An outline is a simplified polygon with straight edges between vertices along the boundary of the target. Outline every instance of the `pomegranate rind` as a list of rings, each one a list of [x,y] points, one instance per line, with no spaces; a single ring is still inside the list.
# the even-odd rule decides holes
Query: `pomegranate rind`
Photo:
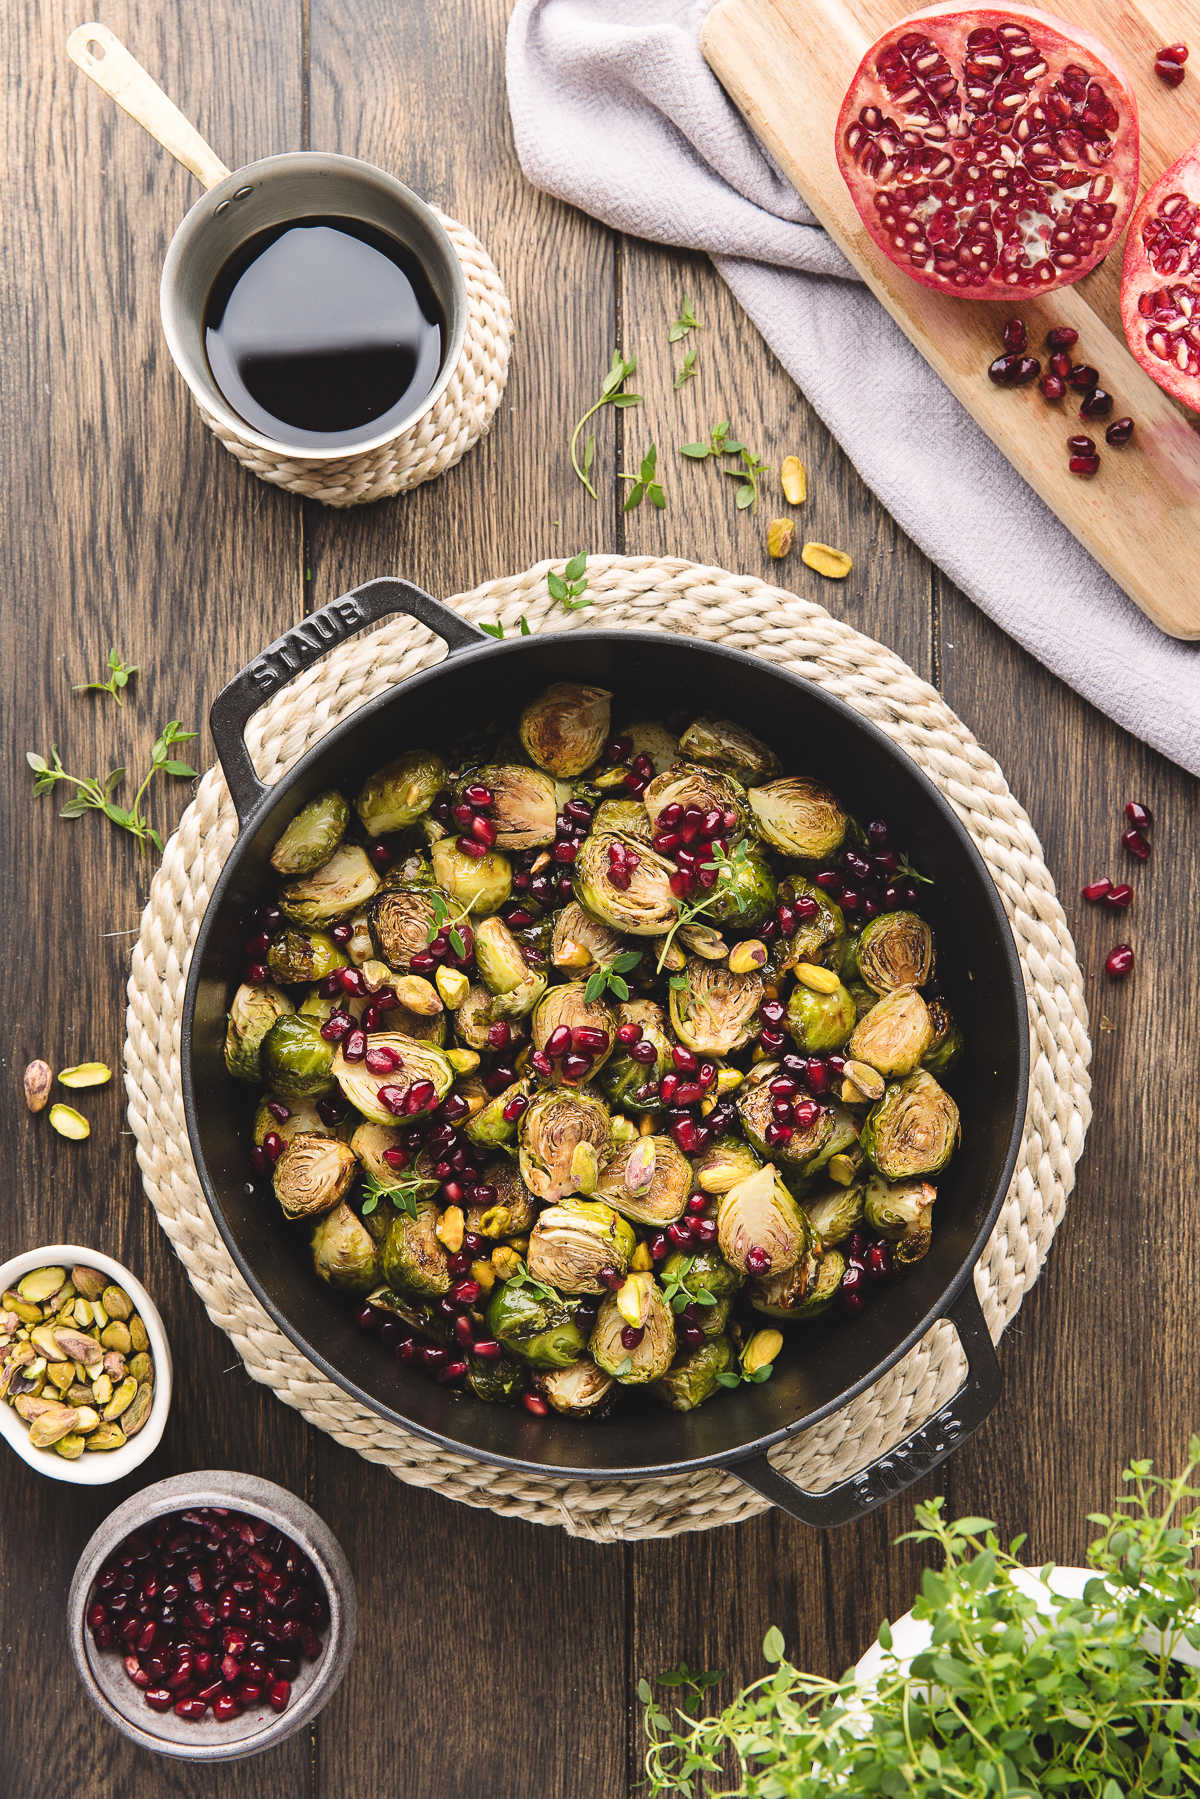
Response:
[[[1121,319],[1128,345],[1136,360],[1161,388],[1192,410],[1200,411],[1200,147],[1198,143],[1173,164],[1147,191],[1133,215],[1126,242],[1121,289]],[[1187,307],[1195,308],[1196,326],[1174,322],[1188,318]],[[1182,195],[1186,206],[1163,208],[1177,195]],[[1158,317],[1146,315],[1141,308],[1152,303]],[[1175,340],[1174,359],[1162,353]],[[1180,364],[1186,350],[1186,366]]]
[[[1010,301],[1082,280],[1118,242],[1135,202],[1139,160],[1138,118],[1136,98],[1114,54],[1093,34],[1031,7],[969,8],[940,4],[911,15],[880,36],[863,57],[842,101],[835,133],[835,156],[863,225],[880,252],[918,283],[953,297]],[[877,106],[883,122],[919,135],[911,142],[931,155],[942,145],[966,144],[968,133],[946,133],[940,127],[926,140],[918,115],[902,116],[879,71],[880,58],[911,34],[922,33],[943,54],[960,96],[968,34],[1015,25],[1027,30],[1047,67],[1028,91],[1041,106],[1069,64],[1084,70],[1090,84],[1096,81],[1120,117],[1093,142],[1091,172],[1111,178],[1112,188],[1098,203],[1112,214],[1093,240],[1050,256],[1048,233],[1057,222],[1050,207],[1035,215],[1026,206],[1018,213],[1026,250],[1040,249],[1036,262],[1017,261],[1001,267],[1002,233],[978,219],[982,263],[964,262],[950,251],[919,237],[914,261],[912,233],[925,227],[911,218],[888,222],[876,205],[877,195],[910,196],[914,182],[878,183],[846,138],[866,107]],[[1016,159],[1029,178],[1024,190],[1074,194],[1076,200],[1086,200],[1084,163],[1064,158],[1062,166],[1081,168],[1080,182],[1050,186],[1037,178],[1038,164],[1026,171],[1023,153]],[[959,210],[940,208],[932,199],[925,209],[935,215],[948,210],[955,225],[970,217],[965,201]],[[958,154],[946,176],[937,171],[942,186],[963,172],[966,158]],[[1086,235],[1088,219],[1081,215],[1080,224]]]

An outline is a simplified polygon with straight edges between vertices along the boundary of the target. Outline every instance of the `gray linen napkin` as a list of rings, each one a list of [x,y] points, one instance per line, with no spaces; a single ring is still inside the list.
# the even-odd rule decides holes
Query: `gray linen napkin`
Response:
[[[1200,775],[1200,644],[1182,644],[1161,634],[1105,574],[995,448],[864,287],[747,127],[702,58],[698,36],[710,0],[516,0],[507,38],[507,82],[518,157],[530,181],[626,233],[706,252],[765,338],[878,496],[910,536],[996,623],[1103,712],[1192,772]],[[896,420],[923,420],[920,430],[897,430]],[[864,364],[876,372],[870,383],[859,378]]]

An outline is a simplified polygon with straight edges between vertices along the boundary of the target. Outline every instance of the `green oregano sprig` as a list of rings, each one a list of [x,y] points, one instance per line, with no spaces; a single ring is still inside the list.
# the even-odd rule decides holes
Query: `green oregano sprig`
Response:
[[[716,1296],[707,1288],[698,1284],[694,1289],[688,1285],[696,1260],[695,1254],[684,1257],[680,1267],[669,1272],[665,1269],[660,1275],[665,1295],[674,1313],[680,1313],[689,1305],[712,1307],[718,1303]]]
[[[605,992],[609,992],[620,1002],[628,1001],[630,994],[629,985],[623,977],[637,966],[641,960],[641,952],[629,951],[619,954],[612,963],[599,966],[588,976],[584,991],[585,1001],[591,1002],[600,998]]]
[[[677,901],[678,909],[676,917],[662,940],[655,972],[661,973],[675,937],[682,928],[711,910],[719,900],[732,899],[739,913],[745,911],[749,899],[737,879],[744,869],[750,849],[750,841],[743,837],[729,852],[717,841],[709,846],[709,859],[699,865],[701,869],[717,871],[712,888],[703,890],[695,900],[689,902]],[[674,977],[670,984],[675,987],[680,977]],[[686,989],[687,983],[684,977],[679,984]]]
[[[676,391],[682,389],[688,381],[697,375],[696,359],[697,355],[696,349],[693,347],[688,349],[685,353],[683,362],[675,377],[673,385]]]
[[[479,628],[483,633],[497,640],[503,640],[505,636],[505,627],[502,621],[498,620],[493,623],[480,623]],[[526,638],[532,634],[530,625],[526,616],[522,614],[517,621],[519,635]]]
[[[680,314],[671,324],[668,331],[668,342],[673,344],[681,340],[693,330],[702,328],[695,315],[691,300],[685,296],[682,303]]]

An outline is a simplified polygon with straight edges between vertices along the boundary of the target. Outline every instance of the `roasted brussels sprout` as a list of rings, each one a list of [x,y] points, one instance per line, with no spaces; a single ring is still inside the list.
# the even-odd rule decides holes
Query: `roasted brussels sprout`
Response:
[[[372,901],[367,912],[370,934],[377,956],[393,971],[400,974],[409,974],[413,957],[424,952],[439,928],[437,899],[441,898],[445,912],[446,896],[431,888],[398,887],[384,889]]]
[[[655,775],[663,773],[679,759],[680,747],[678,738],[658,721],[639,720],[627,726],[621,734],[630,740],[630,757],[644,756],[649,759]]]
[[[850,1056],[869,1065],[885,1076],[903,1076],[912,1072],[928,1053],[933,1041],[933,1026],[926,1003],[914,987],[899,987],[884,995],[858,1022],[847,1045]]]
[[[414,1215],[399,1211],[390,1223],[384,1243],[382,1256],[384,1276],[389,1286],[397,1291],[422,1296],[440,1296],[448,1292],[452,1281],[446,1254],[436,1234],[439,1213],[436,1205],[429,1201],[417,1201]]]
[[[495,847],[506,853],[552,844],[555,838],[558,803],[554,780],[546,773],[523,764],[495,764],[472,770],[464,784],[483,783],[495,796],[487,814],[496,830]]]
[[[243,1081],[260,1082],[263,1077],[260,1062],[260,1051],[263,1040],[278,1018],[294,1012],[292,1001],[276,987],[268,984],[258,985],[242,984],[235,993],[228,1013],[224,1049],[225,1064],[230,1075]]]
[[[267,964],[271,975],[275,981],[285,985],[306,984],[321,980],[336,969],[348,966],[348,958],[327,933],[315,929],[305,930],[293,927],[283,929],[272,940],[268,949]]]
[[[894,1259],[903,1265],[920,1261],[928,1251],[931,1241],[931,1212],[937,1196],[937,1188],[926,1180],[904,1180],[891,1184],[877,1177],[868,1182],[865,1191],[865,1214],[867,1223],[892,1243]]]
[[[949,1160],[960,1138],[959,1108],[933,1076],[922,1070],[888,1086],[882,1099],[870,1111],[862,1127],[860,1141],[867,1156],[886,1181],[897,1182],[940,1171]]]
[[[680,750],[692,760],[711,765],[733,777],[744,786],[772,780],[779,772],[778,758],[765,744],[751,733],[732,721],[702,716],[687,727],[680,740]]]
[[[750,1145],[736,1138],[728,1137],[718,1141],[705,1150],[694,1163],[694,1171],[697,1187],[713,1196],[725,1193],[746,1175],[756,1172],[762,1165],[758,1155]]]
[[[609,1205],[597,1200],[569,1198],[540,1212],[529,1238],[528,1270],[534,1278],[569,1294],[598,1294],[605,1291],[608,1284],[599,1277],[604,1271],[626,1272],[636,1241],[632,1228]]]
[[[547,976],[527,963],[520,945],[503,919],[493,916],[480,921],[475,934],[475,954],[480,975],[492,996],[491,1014],[493,1018],[511,1019],[523,1016],[534,1008],[547,986]]]
[[[384,1158],[387,1151],[405,1153],[402,1141],[403,1133],[397,1126],[368,1121],[358,1123],[350,1138],[350,1147],[356,1156],[363,1171],[385,1186],[396,1181],[398,1170]]]
[[[833,1187],[802,1202],[816,1236],[823,1248],[827,1249],[844,1241],[861,1223],[864,1213],[865,1187],[859,1183],[846,1187]]]
[[[512,885],[512,868],[507,856],[493,850],[477,859],[458,848],[455,839],[448,837],[433,845],[432,866],[435,879],[451,899],[472,914],[494,913],[510,896]]]
[[[843,844],[849,819],[832,792],[821,783],[809,777],[784,777],[749,789],[748,798],[760,832],[774,847],[785,854],[805,860],[821,860],[831,855]]]
[[[836,1050],[847,1041],[856,1024],[856,1010],[852,996],[841,982],[831,993],[818,992],[798,982],[789,994],[787,1010],[787,1028],[798,1049],[807,1054],[817,1054]]]
[[[608,926],[591,917],[577,901],[571,900],[556,916],[551,934],[550,958],[554,967],[590,975],[598,966],[611,964],[624,949],[623,938]]]
[[[367,1295],[367,1303],[374,1310],[383,1312],[399,1320],[413,1332],[441,1346],[448,1346],[453,1340],[450,1323],[434,1300],[396,1291],[386,1286],[380,1286]]]
[[[592,830],[584,841],[575,865],[575,891],[577,899],[593,917],[619,931],[638,936],[653,936],[663,934],[675,921],[680,907],[670,885],[673,865],[637,837],[623,833]]]
[[[274,1132],[286,1143],[300,1131],[320,1136],[347,1136],[344,1125],[329,1125],[322,1119],[315,1099],[293,1096],[283,1099],[279,1094],[266,1094],[256,1110],[252,1130],[254,1145],[261,1147],[267,1135]],[[286,1106],[287,1116],[281,1120],[269,1108],[271,1104]]]
[[[795,1265],[812,1248],[812,1233],[808,1222],[771,1163],[756,1172],[742,1179],[720,1199],[717,1215],[718,1241],[723,1257],[736,1268],[756,1277],[777,1274]]]
[[[645,1225],[664,1226],[682,1217],[692,1185],[691,1165],[668,1135],[656,1136],[639,1136],[617,1150],[603,1172],[596,1192],[598,1197],[606,1200],[626,1217]]]
[[[486,1403],[499,1404],[508,1403],[518,1398],[525,1386],[526,1376],[524,1365],[515,1357],[504,1354],[495,1359],[484,1360],[472,1355],[468,1358],[466,1379],[476,1397]]]
[[[672,1364],[677,1346],[673,1313],[652,1272],[629,1274],[620,1292],[610,1294],[600,1306],[588,1345],[592,1358],[601,1369],[622,1384],[642,1385],[659,1379]],[[640,1331],[642,1335],[630,1344],[629,1339]]]
[[[613,1380],[586,1356],[565,1368],[548,1370],[537,1374],[534,1380],[535,1391],[558,1413],[574,1417],[598,1417],[606,1410],[616,1389]]]
[[[791,910],[795,919],[795,928],[787,943],[792,962],[825,962],[836,968],[840,963],[846,935],[845,917],[840,906],[820,888],[798,875],[780,884],[778,894],[780,905]],[[799,910],[810,911],[813,905],[817,909],[814,917],[800,918]]]
[[[330,1091],[334,1084],[331,1072],[334,1056],[334,1046],[322,1037],[319,1025],[314,1020],[286,1015],[276,1020],[263,1040],[260,1049],[260,1062],[263,1078],[268,1088],[286,1100],[316,1097]]]
[[[748,1292],[751,1306],[762,1315],[785,1322],[811,1320],[827,1309],[839,1287],[847,1265],[845,1256],[837,1248],[830,1248],[819,1259],[811,1253],[784,1273],[753,1282]]]
[[[302,926],[317,927],[334,921],[366,904],[378,890],[380,884],[378,875],[365,851],[358,845],[343,845],[313,872],[286,883],[280,890],[277,903],[287,919]]]
[[[933,1039],[923,1058],[923,1066],[939,1080],[956,1065],[962,1053],[963,1037],[950,1009],[942,998],[930,1000],[928,1008],[933,1035]]]
[[[598,832],[614,832],[647,843],[651,843],[652,833],[649,817],[640,800],[626,800],[615,798],[605,798],[598,805],[593,816],[592,829]]]
[[[333,1059],[332,1073],[345,1098],[367,1119],[379,1124],[391,1124],[399,1117],[415,1118],[433,1110],[448,1094],[454,1079],[454,1070],[444,1053],[433,1045],[390,1031],[377,1031],[371,1035],[371,1052],[390,1052],[396,1064],[385,1072],[373,1073],[364,1060],[347,1061],[340,1044]]]
[[[728,1338],[722,1334],[711,1338],[676,1361],[654,1384],[652,1391],[655,1397],[670,1409],[683,1412],[694,1410],[720,1389],[719,1375],[730,1370],[734,1363],[734,1354]]]
[[[746,1082],[738,1092],[736,1102],[743,1130],[749,1142],[759,1154],[773,1159],[792,1176],[803,1176],[833,1135],[834,1117],[829,1107],[818,1107],[810,1123],[805,1127],[796,1122],[793,1114],[786,1124],[774,1117],[775,1100],[770,1090],[770,1078],[759,1078]],[[767,1134],[778,1123],[781,1134],[774,1141]],[[787,1136],[781,1135],[784,1130],[791,1133]]]
[[[815,1150],[805,1155],[795,1170],[800,1179],[808,1180],[826,1168],[835,1156],[858,1155],[858,1118],[841,1103],[834,1102],[826,1107],[831,1123],[829,1134],[821,1133],[823,1139]]]
[[[597,758],[609,734],[611,693],[595,687],[561,683],[553,685],[526,706],[519,719],[519,733],[523,746],[533,762],[554,776],[565,779],[580,775]]]
[[[727,872],[712,892],[705,915],[717,924],[734,926],[741,933],[752,933],[770,917],[775,905],[777,890],[775,877],[764,854],[755,847],[749,847],[741,858],[731,860]]]
[[[285,1146],[273,1169],[273,1188],[284,1214],[290,1219],[314,1217],[331,1210],[343,1197],[357,1172],[357,1161],[351,1148],[339,1138],[297,1132]]]
[[[764,985],[760,973],[734,974],[727,965],[689,956],[686,967],[686,987],[670,987],[669,1009],[672,1025],[679,1040],[699,1055],[725,1057],[746,1046],[758,1028],[758,1010],[763,998]]]
[[[281,876],[288,878],[309,874],[331,856],[343,839],[349,820],[349,808],[343,795],[334,789],[315,796],[295,815],[276,842],[270,858],[272,865]]]
[[[447,771],[440,758],[429,751],[409,751],[375,773],[366,783],[355,800],[355,808],[367,833],[374,837],[394,834],[412,825],[426,812],[438,793],[446,785]]]
[[[739,783],[716,769],[700,763],[680,762],[651,780],[643,795],[643,803],[655,830],[659,829],[660,816],[666,807],[676,804],[683,809],[693,808],[703,815],[715,813],[722,815],[721,836],[742,834],[748,815],[746,793]]]
[[[551,1294],[546,1288],[510,1281],[496,1284],[487,1307],[486,1320],[491,1336],[536,1369],[565,1368],[582,1357],[586,1340],[575,1319],[576,1306]]]
[[[909,910],[881,914],[864,926],[852,948],[853,966],[864,983],[879,995],[904,986],[921,987],[931,978],[934,966],[934,943],[932,929],[916,914]]]
[[[611,1146],[611,1119],[602,1101],[588,1093],[556,1088],[536,1094],[521,1118],[519,1129],[519,1170],[525,1186],[537,1197],[552,1204],[577,1190],[573,1166],[577,1164],[576,1152],[581,1144],[591,1147],[599,1166],[607,1160]]]
[[[611,1009],[603,999],[586,999],[586,982],[572,981],[549,987],[539,999],[533,1013],[531,1028],[532,1042],[536,1050],[545,1051],[555,1033],[565,1029],[571,1032],[572,1047],[591,1058],[587,1078],[592,1078],[610,1057],[615,1040],[615,1023]],[[562,1068],[561,1060],[556,1066],[556,1073]]]
[[[377,1284],[380,1274],[380,1260],[376,1244],[366,1227],[348,1205],[343,1202],[316,1223],[311,1238],[311,1253],[315,1272],[325,1283],[342,1290],[365,1293]]]
[[[468,1048],[477,1051],[484,1051],[488,1045],[488,1034],[491,1024],[495,1022],[492,1011],[492,996],[483,985],[476,983],[470,986],[466,996],[454,1013],[454,1031],[460,1042]]]
[[[512,1142],[517,1134],[519,1109],[513,1102],[519,1099],[528,1100],[531,1082],[525,1078],[521,1078],[490,1098],[466,1120],[462,1128],[472,1142],[483,1147],[496,1148]]]
[[[537,1203],[522,1181],[514,1162],[506,1156],[502,1156],[486,1165],[479,1184],[491,1190],[486,1200],[476,1200],[465,1209],[465,1229],[492,1239],[501,1239],[527,1233],[537,1216]]]

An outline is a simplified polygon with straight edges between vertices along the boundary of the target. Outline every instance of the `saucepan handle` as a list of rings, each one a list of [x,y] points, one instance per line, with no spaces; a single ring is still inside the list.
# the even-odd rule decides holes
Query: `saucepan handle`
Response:
[[[416,619],[445,641],[451,654],[488,642],[486,635],[413,583],[383,576],[359,586],[298,622],[237,673],[217,696],[210,710],[210,722],[218,756],[242,826],[268,790],[256,773],[245,740],[245,729],[253,715],[268,699],[336,645],[386,617],[399,613]]]
[[[1002,1384],[998,1360],[972,1280],[968,1280],[946,1315],[957,1329],[967,1360],[967,1372],[962,1387],[925,1423],[869,1465],[826,1491],[812,1492],[797,1485],[771,1464],[765,1453],[738,1464],[732,1471],[774,1504],[809,1525],[824,1527],[846,1524],[862,1518],[931,1472],[980,1426],[998,1403]]]

